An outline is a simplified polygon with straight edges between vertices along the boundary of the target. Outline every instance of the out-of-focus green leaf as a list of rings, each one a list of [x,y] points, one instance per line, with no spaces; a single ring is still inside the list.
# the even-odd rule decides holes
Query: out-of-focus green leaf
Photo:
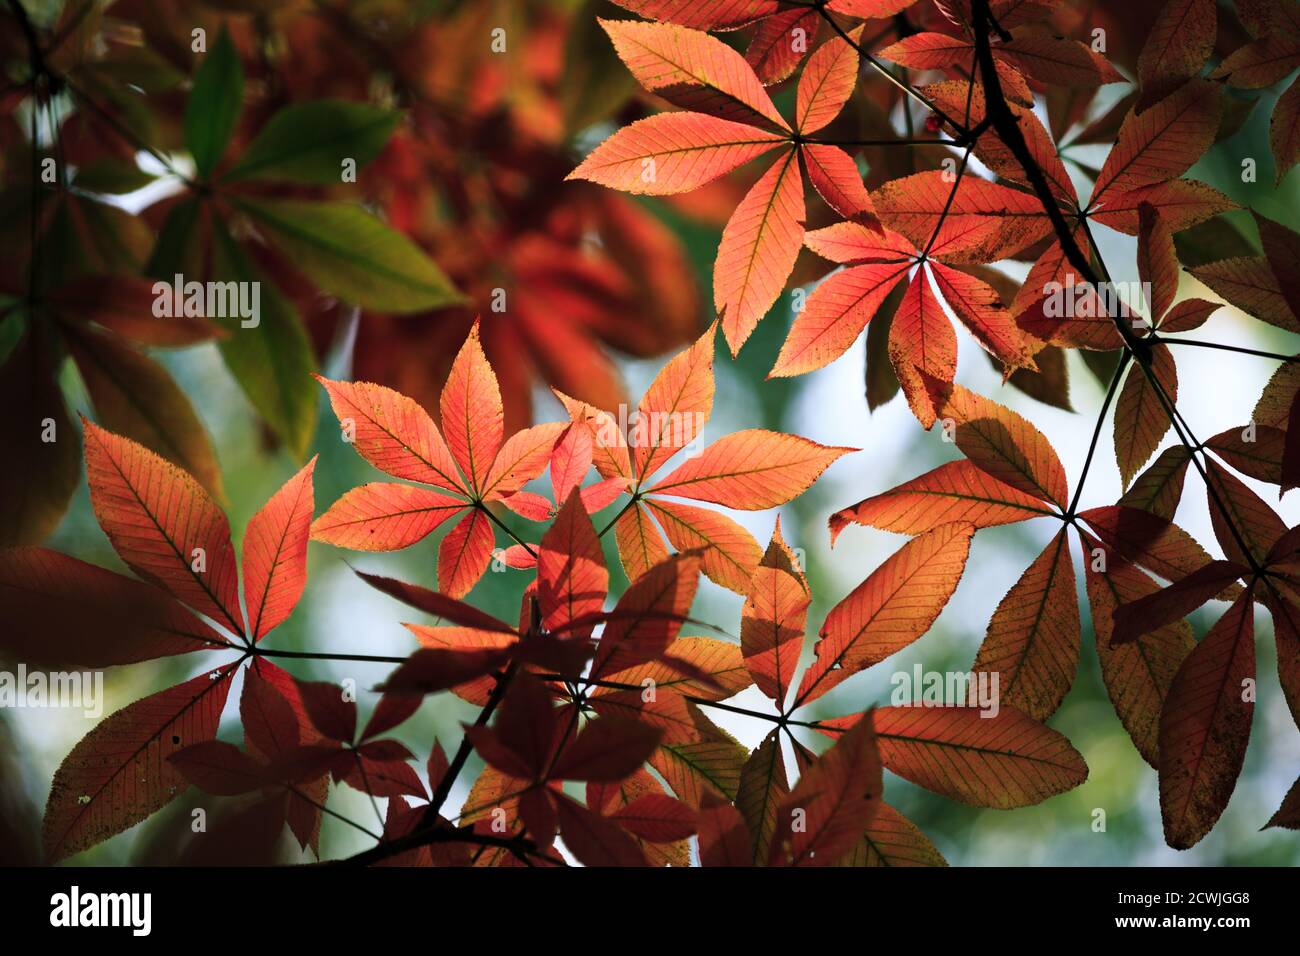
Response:
[[[214,253],[214,271],[217,279],[260,283],[260,306],[259,325],[254,328],[241,328],[238,318],[225,321],[232,333],[218,344],[226,364],[257,411],[296,459],[303,459],[314,432],[318,389],[312,377],[316,364],[310,341],[295,309],[271,282],[266,281],[223,226],[218,232]]]
[[[421,311],[459,303],[464,299],[430,257],[410,240],[359,207],[343,203],[323,203],[293,200],[239,199],[239,206],[252,216],[271,241],[287,254],[290,260],[321,289],[345,301],[370,309],[398,313]]]
[[[105,157],[89,165],[77,170],[73,183],[75,187],[94,193],[118,195],[131,193],[153,182],[155,177],[132,164],[110,157]]]
[[[193,156],[200,176],[207,177],[220,158],[229,140],[242,106],[243,73],[239,57],[224,27],[196,73],[185,113],[185,143]]]
[[[560,94],[566,134],[571,136],[593,124],[609,118],[616,113],[637,88],[634,78],[618,58],[610,38],[599,25],[598,19],[626,19],[627,11],[605,0],[586,0],[572,19],[565,47],[565,69],[561,77]]]
[[[251,179],[264,180],[283,180],[324,185],[341,182],[344,160],[352,160],[358,168],[373,160],[384,147],[400,117],[399,113],[363,103],[334,100],[320,100],[288,106],[271,117],[237,162],[222,178],[226,181]]]

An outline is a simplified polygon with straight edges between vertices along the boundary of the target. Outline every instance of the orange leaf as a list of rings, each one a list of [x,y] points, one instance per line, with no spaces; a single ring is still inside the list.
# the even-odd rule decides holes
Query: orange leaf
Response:
[[[1124,558],[1168,580],[1177,581],[1200,568],[1211,560],[1209,553],[1186,531],[1163,517],[1128,506],[1112,506],[1085,510],[1078,514],[1108,547]]]
[[[700,570],[700,557],[696,554],[674,556],[654,567],[632,583],[619,600],[603,633],[590,672],[596,676],[633,667],[659,658],[676,637],[694,601]]]
[[[665,195],[687,192],[712,181],[785,142],[779,134],[700,113],[685,112],[657,114],[620,129],[594,149],[566,178],[588,180],[612,188],[636,194]]]
[[[422,539],[444,522],[467,507],[468,502],[428,489],[395,483],[373,482],[351,489],[311,524],[311,538],[337,546],[368,551],[387,551],[403,549]]]
[[[838,115],[852,93],[857,81],[859,68],[859,52],[841,36],[834,36],[821,45],[809,58],[799,79],[796,95],[796,126],[801,135],[806,135],[825,127]],[[859,41],[864,27],[859,26],[848,32],[848,37],[853,41]]]
[[[714,395],[713,357],[716,327],[712,326],[693,345],[675,356],[662,368],[645,392],[637,408],[637,419],[633,433],[634,457],[638,482],[642,483],[680,449],[698,440],[712,410]]]
[[[629,508],[616,519],[614,527],[616,541],[621,563],[629,580],[636,580],[669,556],[668,548],[662,535],[643,506],[639,503]]]
[[[789,551],[781,537],[779,519],[772,539],[762,560],[753,575],[742,612],[740,637],[745,663],[760,691],[775,701],[778,707],[783,706],[802,650],[806,617],[812,598],[805,583],[789,569]]]
[[[592,466],[594,450],[594,438],[591,429],[584,424],[575,423],[567,427],[552,451],[549,465],[553,493],[556,501],[566,501],[573,489],[579,487]],[[541,517],[533,520],[545,520],[549,515],[549,502],[547,510]],[[504,503],[511,508],[510,500],[506,499]]]
[[[754,865],[763,865],[770,859],[772,840],[778,826],[778,808],[784,802],[790,791],[780,745],[779,729],[773,729],[749,757],[742,769],[735,805],[743,816],[752,838]]]
[[[876,217],[872,200],[854,160],[840,148],[830,145],[805,143],[801,147],[800,152],[811,183],[828,206],[847,220],[859,221],[878,231],[883,230]]]
[[[878,214],[886,225],[907,237],[917,249],[925,248],[934,236],[931,254],[956,262],[991,262],[1019,252],[1051,232],[1051,226],[1038,199],[1029,193],[991,182],[968,173],[955,182],[950,174],[939,170],[930,170],[887,182],[874,193],[873,200]]]
[[[716,583],[737,593],[744,594],[761,554],[761,549],[750,533],[742,526],[726,515],[716,511],[655,498],[643,498],[645,505],[654,514],[672,546],[679,551],[703,549],[703,573]],[[656,531],[655,538],[663,542]]]
[[[482,510],[475,509],[466,514],[444,537],[439,544],[438,577],[440,591],[458,600],[468,593],[487,569],[495,543],[495,537],[490,520]]]
[[[927,429],[933,425],[936,415],[926,378],[951,384],[956,372],[958,343],[950,321],[944,313],[925,276],[918,273],[909,283],[890,326],[888,341],[888,352],[891,364],[910,407],[922,426]]]
[[[1158,592],[1160,587],[1146,574],[1116,555],[1108,554],[1096,539],[1084,535],[1081,539],[1090,609],[1102,678],[1115,710],[1141,756],[1154,767],[1157,763],[1160,711],[1177,669],[1195,645],[1191,624],[1181,619],[1149,631],[1126,643],[1116,643],[1113,638],[1113,616],[1116,608]],[[1098,567],[1098,556],[1105,564]]]
[[[526,483],[539,476],[550,462],[553,449],[567,426],[562,422],[549,422],[523,429],[506,440],[499,450],[482,485],[481,493],[486,500],[495,500],[507,497],[519,491]]]
[[[307,582],[307,548],[314,507],[313,474],[316,458],[312,457],[307,465],[285,483],[248,522],[242,547],[245,598],[250,616],[250,635],[255,642],[289,617],[301,596]]]
[[[1000,705],[1015,707],[1036,720],[1045,720],[1055,712],[1070,688],[1078,668],[1081,625],[1073,565],[1070,556],[1066,531],[1062,528],[1001,600],[990,622],[988,632],[972,666],[972,672],[999,673]]]
[[[909,263],[870,263],[851,267],[831,275],[817,286],[797,314],[769,377],[788,377],[821,368],[838,358],[850,348],[897,283],[907,275]]]
[[[352,383],[333,381],[318,376],[317,380],[325,387],[336,415],[360,455],[377,468],[393,476],[436,486],[454,492],[466,492],[449,449],[433,421],[419,404],[396,391],[367,382]]]
[[[632,74],[645,89],[687,109],[742,123],[768,123],[782,130],[790,130],[753,70],[740,53],[707,33],[668,24],[626,20],[597,19],[600,25],[610,37],[619,56]]]
[[[805,213],[803,186],[796,152],[791,150],[775,162],[739,203],[724,228],[714,267],[714,304],[721,318],[724,335],[734,356],[784,289],[802,244]]]
[[[911,259],[915,252],[913,244],[905,237],[887,228],[882,231],[876,231],[859,222],[840,222],[824,228],[806,232],[804,241],[808,248],[824,258],[841,263],[868,262],[903,262]]]
[[[954,592],[964,570],[974,526],[953,522],[913,539],[885,561],[827,615],[815,648],[816,658],[804,674],[797,697],[799,705],[820,696],[854,674],[894,654],[925,634]]]
[[[941,525],[953,522],[969,523],[979,528],[1012,523],[1051,513],[1038,499],[998,480],[967,460],[950,462],[890,490],[835,513],[829,520],[832,544],[843,529],[851,523],[912,535],[928,532]]]
[[[1135,366],[1130,369],[1116,402],[1115,417],[1113,430],[1116,456],[1125,489],[1154,452],[1171,426],[1171,421],[1159,394],[1141,368]],[[1151,372],[1172,406],[1177,399],[1178,382],[1175,362],[1168,346],[1156,343],[1151,350]]]
[[[686,461],[648,491],[654,493],[707,501],[743,510],[761,510],[783,504],[805,491],[829,465],[844,454],[857,449],[820,445],[802,437],[758,429],[750,429],[728,434],[711,445],[698,457]]]
[[[933,32],[920,32],[904,38],[880,50],[878,56],[911,69],[934,70],[945,70],[960,62],[970,63],[973,50],[972,41],[968,38]]]
[[[1090,215],[1096,221],[1130,235],[1137,235],[1139,230],[1139,206],[1144,203],[1154,206],[1172,232],[1178,232],[1208,220],[1221,213],[1238,208],[1237,204],[1224,194],[1203,183],[1185,179],[1176,179],[1124,192],[1112,192],[1101,209]]]
[[[484,481],[503,443],[504,431],[503,405],[496,377],[484,354],[479,338],[479,325],[476,321],[455,359],[440,398],[442,426],[448,447],[469,482],[469,487],[477,491],[484,490]]]
[[[1267,259],[1260,257],[1237,257],[1210,263],[1187,270],[1194,276],[1234,306],[1262,321],[1291,332],[1300,332],[1300,322],[1284,295]]]
[[[948,267],[936,261],[931,261],[928,265],[939,291],[956,316],[987,351],[1008,367],[1037,369],[1032,351],[1008,310],[1003,306],[996,290],[974,276]]]
[[[1068,497],[1068,486],[1064,468],[1049,441],[1036,427],[1012,410],[957,385],[932,390],[941,393],[935,396],[936,414],[940,419],[951,419],[955,427],[955,444],[972,462],[992,476],[1022,491],[1065,508]]]
[[[141,576],[164,587],[197,610],[230,627],[236,634],[244,633],[244,620],[238,597],[238,576],[228,520],[196,480],[173,464],[133,442],[105,430],[83,419],[87,476],[95,515],[121,558]]]
[[[837,865],[872,867],[947,867],[947,862],[922,831],[896,810],[887,804],[881,803],[866,832],[863,841],[852,853],[841,859]]]
[[[1166,841],[1175,849],[1186,849],[1197,843],[1212,828],[1227,805],[1243,765],[1254,709],[1253,699],[1245,699],[1244,686],[1255,679],[1255,657],[1252,595],[1248,592],[1242,595],[1189,654],[1174,678],[1161,714],[1159,733],[1159,768],[1160,801]]]
[[[740,647],[727,641],[696,637],[679,637],[668,645],[659,658],[628,669],[609,673],[606,678],[613,683],[640,685],[646,679],[653,680],[657,688],[711,700],[725,700],[754,683],[743,661]],[[609,690],[593,687],[588,696],[595,699]]]
[[[102,721],[73,748],[55,774],[45,812],[43,835],[47,862],[53,863],[94,845],[140,822],[179,795],[188,786],[184,776],[165,758],[185,747],[214,738],[236,666],[229,665],[136,701]]]
[[[916,784],[944,796],[970,805],[1003,809],[1032,805],[1079,786],[1087,779],[1088,769],[1082,758],[1064,736],[1012,708],[1002,708],[995,717],[976,707],[884,707],[874,710],[874,727],[883,766]]]

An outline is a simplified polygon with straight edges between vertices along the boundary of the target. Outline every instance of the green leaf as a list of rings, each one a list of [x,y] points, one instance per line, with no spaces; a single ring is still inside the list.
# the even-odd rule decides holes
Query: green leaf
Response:
[[[273,115],[224,179],[230,181],[249,179],[283,180],[324,185],[341,182],[344,160],[352,159],[358,168],[374,159],[384,147],[400,117],[399,113],[362,103],[339,100],[321,100],[288,106]]]
[[[229,140],[242,106],[243,74],[241,63],[227,32],[223,28],[215,44],[196,72],[184,118],[185,144],[193,156],[200,176],[207,177],[220,158]]]
[[[315,427],[318,389],[312,375],[316,365],[311,343],[295,309],[272,282],[266,281],[226,229],[222,224],[217,230],[213,264],[214,278],[219,281],[260,282],[259,325],[254,328],[242,328],[238,318],[221,321],[231,329],[231,334],[217,344],[227,366],[256,410],[296,459],[302,460],[312,439]]]
[[[113,157],[105,157],[77,170],[73,184],[75,187],[94,193],[119,195],[131,193],[155,181],[155,176],[140,169],[135,165]]]
[[[459,303],[465,300],[427,254],[411,241],[359,207],[349,204],[289,200],[239,199],[238,205],[257,220],[267,237],[283,251],[296,266],[321,289],[345,301],[373,310],[398,313],[421,311]]]

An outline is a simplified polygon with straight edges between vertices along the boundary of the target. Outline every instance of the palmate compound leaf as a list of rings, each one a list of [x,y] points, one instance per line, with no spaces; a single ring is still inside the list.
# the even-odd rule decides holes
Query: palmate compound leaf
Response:
[[[728,346],[735,355],[786,286],[802,244],[806,211],[801,165],[808,168],[810,180],[829,205],[846,217],[878,227],[870,198],[851,157],[829,144],[804,144],[802,136],[826,125],[840,112],[857,82],[860,54],[845,37],[831,37],[813,53],[799,81],[796,96],[797,137],[776,110],[749,62],[718,40],[695,30],[664,24],[611,21],[605,24],[620,55],[644,87],[700,112],[658,114],[619,130],[591,153],[570,175],[629,192],[664,195],[691,190],[780,145],[786,148],[746,194],[726,223],[713,269],[714,302]],[[853,41],[862,34],[860,26],[847,34]]]
[[[546,502],[536,515],[515,498],[527,482],[539,476],[551,462],[553,450],[568,428],[564,422],[542,423],[505,437],[503,404],[497,379],[483,352],[476,322],[456,357],[440,398],[441,430],[417,403],[387,388],[369,383],[345,383],[322,379],[345,436],[369,462],[392,475],[432,485],[440,491],[381,481],[351,489],[312,523],[312,538],[340,546],[377,551],[401,549],[420,540],[446,521],[468,509],[439,544],[439,578],[443,592],[457,599],[468,593],[486,570],[496,541],[484,503],[501,501],[521,512],[542,519],[550,513]]]
[[[961,578],[975,527],[967,523],[949,523],[916,537],[878,567],[827,615],[815,647],[816,659],[804,673],[796,700],[800,704],[816,699],[847,678],[897,652],[926,633],[947,602]]]
[[[161,692],[142,699],[109,716],[77,744],[55,774],[45,812],[43,835],[47,861],[53,863],[87,848],[139,822],[178,796],[187,784],[184,777],[165,757],[195,743],[213,739],[236,666],[228,665]]]
[[[1252,593],[1246,591],[1187,656],[1172,683],[1160,717],[1159,760],[1160,800],[1166,843],[1177,849],[1186,849],[1196,844],[1213,827],[1228,803],[1243,764],[1253,716],[1255,660]]]
[[[972,667],[974,674],[997,673],[1001,705],[1015,707],[1035,720],[1045,720],[1057,710],[1071,686],[1078,667],[1081,625],[1073,564],[1070,558],[1067,530],[1063,527],[1002,599],[994,613]]]
[[[883,766],[918,785],[949,798],[975,806],[1003,809],[1032,805],[1083,784],[1089,773],[1084,760],[1064,736],[1011,707],[1001,707],[995,716],[977,707],[943,706],[878,707],[872,712],[877,746]],[[821,721],[829,729],[846,730],[866,718],[864,714]]]

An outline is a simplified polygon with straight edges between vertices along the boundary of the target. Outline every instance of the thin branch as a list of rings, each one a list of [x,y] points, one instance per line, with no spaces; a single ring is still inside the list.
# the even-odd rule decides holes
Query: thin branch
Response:
[[[1065,521],[1073,523],[1099,440],[1102,429],[1107,413],[1117,391],[1120,382],[1133,354],[1125,350],[1120,358],[1107,391],[1096,421],[1092,437],[1083,468],[1077,483],[1074,495],[1064,515]]]
[[[1246,347],[1199,340],[1180,338],[1166,338],[1158,335],[1155,340],[1167,345],[1180,345],[1212,349],[1265,358],[1287,363],[1300,362],[1300,355],[1290,355],[1254,349]]]

